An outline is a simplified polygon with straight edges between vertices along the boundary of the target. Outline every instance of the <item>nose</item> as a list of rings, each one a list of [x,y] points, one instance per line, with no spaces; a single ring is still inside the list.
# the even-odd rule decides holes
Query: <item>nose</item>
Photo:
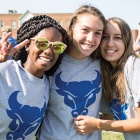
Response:
[[[89,34],[88,32],[87,39],[89,42],[93,42],[94,40],[94,33],[90,32]]]
[[[109,38],[107,42],[107,44],[109,47],[113,47],[114,44],[113,39]]]
[[[49,54],[53,54],[52,45],[50,44],[48,48],[44,50],[44,53]]]

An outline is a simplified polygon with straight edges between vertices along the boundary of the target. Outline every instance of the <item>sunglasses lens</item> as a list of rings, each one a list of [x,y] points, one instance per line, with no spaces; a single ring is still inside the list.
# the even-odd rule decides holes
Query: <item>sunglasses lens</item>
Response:
[[[43,50],[47,49],[49,44],[48,40],[47,40],[43,38],[37,38],[35,44],[36,42],[36,45],[39,50]]]
[[[53,45],[53,52],[57,54],[59,54],[63,53],[65,49],[65,45],[63,43],[59,42],[55,42]]]

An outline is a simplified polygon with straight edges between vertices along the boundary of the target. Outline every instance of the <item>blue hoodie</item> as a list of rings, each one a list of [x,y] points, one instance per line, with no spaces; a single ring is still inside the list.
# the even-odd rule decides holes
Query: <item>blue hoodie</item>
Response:
[[[12,37],[9,37],[7,41],[13,44],[14,48],[17,44],[16,40]]]

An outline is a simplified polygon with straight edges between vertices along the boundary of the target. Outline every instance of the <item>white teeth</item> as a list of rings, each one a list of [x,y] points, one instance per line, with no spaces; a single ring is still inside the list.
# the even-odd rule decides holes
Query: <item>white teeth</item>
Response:
[[[93,47],[93,45],[89,45],[85,44],[81,46],[89,48]]]
[[[106,52],[110,53],[114,53],[116,51],[114,50],[106,50]]]
[[[40,57],[40,59],[41,59],[48,62],[51,60],[43,57]]]

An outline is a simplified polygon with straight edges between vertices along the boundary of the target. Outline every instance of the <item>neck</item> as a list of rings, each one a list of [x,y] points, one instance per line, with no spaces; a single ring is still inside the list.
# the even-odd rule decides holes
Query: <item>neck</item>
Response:
[[[25,62],[26,63],[22,64],[23,68],[36,77],[42,79],[43,77],[44,72],[37,70],[35,70],[37,69],[30,66],[32,65],[30,65]]]

